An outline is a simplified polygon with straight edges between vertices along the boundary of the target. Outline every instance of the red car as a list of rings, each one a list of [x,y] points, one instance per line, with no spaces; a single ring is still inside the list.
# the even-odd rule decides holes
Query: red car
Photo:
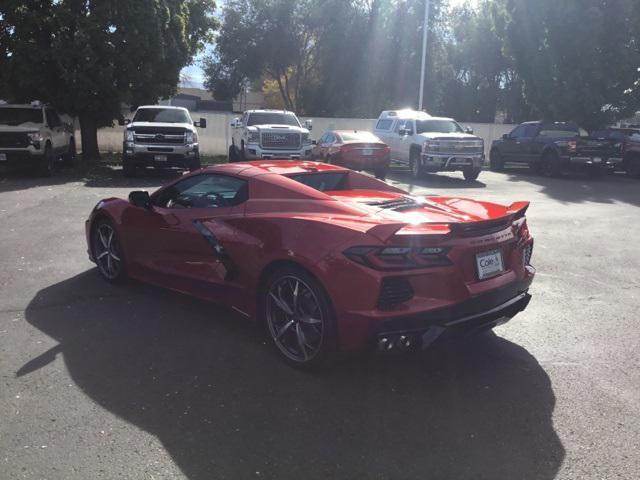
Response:
[[[114,283],[128,277],[227,305],[242,315],[264,322],[275,347],[286,360],[297,366],[316,366],[338,351],[358,351],[371,344],[386,352],[425,348],[438,340],[491,328],[508,320],[526,307],[530,298],[527,292],[536,271],[530,264],[533,243],[525,218],[528,202],[517,202],[507,206],[455,197],[418,197],[366,175],[337,166],[309,161],[261,161],[213,166],[188,174],[150,195],[142,190],[130,193],[129,200],[110,198],[97,203],[85,225],[89,256],[105,279]]]
[[[312,157],[321,161],[342,166],[356,170],[372,171],[378,179],[384,180],[390,163],[390,148],[376,136],[369,132],[363,131],[329,131],[324,134],[313,148]]]

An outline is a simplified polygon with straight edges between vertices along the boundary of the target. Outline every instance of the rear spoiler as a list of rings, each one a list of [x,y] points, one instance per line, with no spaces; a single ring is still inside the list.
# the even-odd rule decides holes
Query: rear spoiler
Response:
[[[507,211],[507,215],[512,215],[514,220],[524,216],[526,212],[529,207],[530,203],[525,201],[519,201],[513,203],[508,207]]]

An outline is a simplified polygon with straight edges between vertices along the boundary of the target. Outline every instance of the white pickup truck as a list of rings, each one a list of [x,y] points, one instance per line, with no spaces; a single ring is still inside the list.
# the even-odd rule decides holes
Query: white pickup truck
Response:
[[[293,112],[282,110],[251,110],[244,112],[241,118],[236,118],[231,123],[232,131],[232,143],[229,148],[229,162],[256,159],[268,159],[272,158],[285,159],[299,159],[310,158],[313,146],[309,136],[312,125],[311,120],[307,120],[302,127],[299,120]]]
[[[465,130],[452,118],[433,117],[424,112],[411,110],[383,111],[375,126],[374,133],[391,148],[391,160],[409,165],[413,177],[417,178],[427,172],[450,171],[462,171],[465,180],[472,181],[477,179],[484,163],[484,140],[478,137],[469,129]]]
[[[0,169],[29,169],[42,176],[52,176],[54,169],[54,165],[57,160],[63,160],[67,165],[72,165],[75,159],[76,149],[73,126],[69,123],[64,123],[54,109],[35,102],[31,104],[0,104]]]

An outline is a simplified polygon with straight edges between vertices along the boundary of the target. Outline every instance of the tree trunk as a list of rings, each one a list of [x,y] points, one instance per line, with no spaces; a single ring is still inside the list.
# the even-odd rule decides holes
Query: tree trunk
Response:
[[[79,117],[81,136],[82,161],[98,160],[100,157],[97,136],[97,122],[93,116],[82,112]]]

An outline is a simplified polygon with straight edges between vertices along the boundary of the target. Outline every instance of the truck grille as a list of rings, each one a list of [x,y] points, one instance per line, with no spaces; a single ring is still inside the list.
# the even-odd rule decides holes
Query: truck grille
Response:
[[[276,149],[296,149],[300,148],[300,133],[284,133],[266,132],[261,134],[261,139],[262,147]]]
[[[453,155],[466,154],[475,154],[482,153],[482,148],[477,145],[475,141],[461,141],[457,140],[453,141],[440,140],[436,145],[429,147],[428,152],[433,153],[440,153]]]
[[[135,143],[142,144],[185,144],[185,130],[181,128],[161,127],[154,128],[152,127],[139,127],[135,129],[134,134]]]
[[[392,308],[414,297],[414,291],[411,285],[405,277],[385,277],[382,281],[378,303],[378,308],[383,310]]]
[[[0,148],[24,148],[28,147],[29,143],[29,139],[26,133],[18,132],[0,132]]]

